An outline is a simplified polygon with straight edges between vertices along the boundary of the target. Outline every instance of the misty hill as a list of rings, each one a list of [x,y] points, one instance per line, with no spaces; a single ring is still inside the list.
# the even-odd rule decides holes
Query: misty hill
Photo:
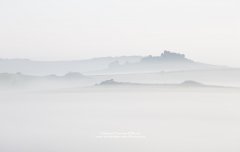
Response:
[[[97,84],[97,86],[107,86],[122,85],[140,85],[138,83],[134,83],[124,82],[118,82],[113,79],[109,79],[111,80],[107,80],[100,82],[102,83]]]
[[[133,63],[138,62],[143,58],[140,56],[122,56],[120,57],[109,57],[95,58],[86,60],[64,61],[34,61],[26,59],[0,59],[0,73],[17,73],[19,72],[24,74],[35,75],[51,75],[49,74],[62,75],[71,71],[73,72],[86,73],[90,71],[96,71],[106,69],[109,65],[110,63],[118,61],[120,64],[129,63]]]
[[[175,83],[169,84],[171,83],[167,84],[161,84],[139,83],[124,82],[120,82],[113,80],[115,79],[109,79],[111,80],[106,80],[101,82],[101,83],[95,85],[98,86],[107,87],[111,86],[109,87],[122,86],[128,86],[126,87],[135,86],[139,87],[143,86],[147,86],[160,87],[210,87],[219,88],[223,86],[207,85],[206,85],[196,81],[188,80],[181,83],[179,83],[173,84]]]
[[[53,75],[41,76],[37,76],[27,75],[19,73],[14,74],[4,73],[0,73],[0,88],[24,88],[28,87],[35,88],[41,87],[46,88],[57,87],[78,86],[93,84],[94,82],[92,79],[80,73],[75,72],[71,72],[61,76]]]
[[[105,80],[113,79],[118,81],[121,82],[125,82],[146,83],[155,83],[159,84],[172,83],[178,83],[182,82],[186,80],[193,80],[199,82],[201,82],[207,84],[225,86],[231,86],[240,87],[240,69],[238,68],[226,68],[224,69],[204,70],[200,70],[178,71],[169,71],[146,73],[140,73],[118,74],[111,74],[101,75],[91,76],[92,78],[97,80],[97,82],[101,82]]]
[[[203,84],[195,81],[189,80],[183,82],[179,85],[186,86],[191,86],[189,87],[196,86],[198,87],[203,86],[207,86]]]
[[[140,61],[136,63],[132,63],[120,64],[118,62],[114,62],[110,64],[107,70],[103,71],[103,73],[147,73],[152,72],[171,71],[180,71],[197,70],[201,70],[220,69],[225,68],[227,67],[211,65],[197,62],[187,58],[184,54],[176,53],[168,51],[164,51],[160,56],[151,56],[143,57]]]

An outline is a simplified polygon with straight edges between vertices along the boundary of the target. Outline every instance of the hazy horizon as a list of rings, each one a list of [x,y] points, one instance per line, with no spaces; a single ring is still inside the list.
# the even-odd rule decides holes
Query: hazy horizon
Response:
[[[1,57],[0,58],[0,59],[7,60],[27,60],[39,62],[65,62],[78,61],[82,61],[95,59],[102,58],[112,58],[129,57],[141,57],[143,58],[149,56],[161,56],[161,54],[165,51],[160,51],[160,53],[155,55],[151,54],[139,55],[135,54],[131,55],[132,54],[126,55],[115,55],[101,56],[89,57],[81,58],[63,59],[43,59],[27,58],[21,57],[17,58],[13,57],[12,58],[6,57],[7,58]],[[236,65],[230,65],[227,63],[216,63],[210,62],[212,63],[207,62],[203,62],[199,60],[194,60],[196,59],[190,58],[185,54],[183,55],[187,56],[185,57],[192,60],[196,62],[207,64],[214,65],[222,66],[226,66],[230,68],[239,68],[240,66]],[[176,51],[172,51],[170,52],[178,53],[182,54],[182,52]],[[170,50],[165,50],[168,51]]]

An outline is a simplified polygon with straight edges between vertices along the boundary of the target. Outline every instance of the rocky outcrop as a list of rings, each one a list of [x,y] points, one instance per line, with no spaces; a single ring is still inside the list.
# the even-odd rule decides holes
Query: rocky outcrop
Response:
[[[186,58],[184,54],[176,53],[169,51],[165,51],[160,55],[162,56],[151,56],[151,55],[146,57],[141,60],[141,62],[166,62],[170,61],[168,62],[182,61],[186,62],[187,61],[192,62],[191,60]]]

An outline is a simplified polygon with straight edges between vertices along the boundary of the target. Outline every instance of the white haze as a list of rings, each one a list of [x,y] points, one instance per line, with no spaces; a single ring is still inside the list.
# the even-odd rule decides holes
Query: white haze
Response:
[[[240,150],[239,144],[240,136],[240,102],[239,104],[240,96],[239,90],[217,89],[187,89],[183,90],[175,89],[143,89],[131,88],[122,90],[116,89],[102,88],[85,91],[57,92],[0,93],[0,100],[1,121],[0,130],[0,150],[3,152],[54,152],[52,151],[64,152],[68,151],[75,152],[83,151],[92,152],[97,152],[102,151],[107,152],[118,151],[131,152],[135,151],[140,152],[144,152],[148,151],[155,152],[163,151],[172,152],[177,152],[181,151],[188,152],[210,152],[214,151],[223,152],[227,151],[236,152]],[[142,136],[139,137],[125,138],[119,136],[124,133],[134,133]],[[100,138],[98,136],[115,134],[115,138],[108,136]]]
[[[240,26],[240,2],[235,0],[112,0],[39,0],[0,0],[0,148],[0,152],[240,152],[240,62],[239,58]],[[177,51],[176,53],[163,50]]]

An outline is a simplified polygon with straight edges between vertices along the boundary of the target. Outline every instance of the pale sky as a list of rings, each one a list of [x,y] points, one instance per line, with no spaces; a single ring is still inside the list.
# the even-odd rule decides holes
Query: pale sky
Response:
[[[218,64],[234,66],[240,66],[240,0],[83,0],[0,0],[0,58],[27,58],[35,60],[62,60],[83,59],[102,56],[141,55],[159,55],[164,50],[171,50],[184,53],[190,58],[195,60],[213,64]]]

